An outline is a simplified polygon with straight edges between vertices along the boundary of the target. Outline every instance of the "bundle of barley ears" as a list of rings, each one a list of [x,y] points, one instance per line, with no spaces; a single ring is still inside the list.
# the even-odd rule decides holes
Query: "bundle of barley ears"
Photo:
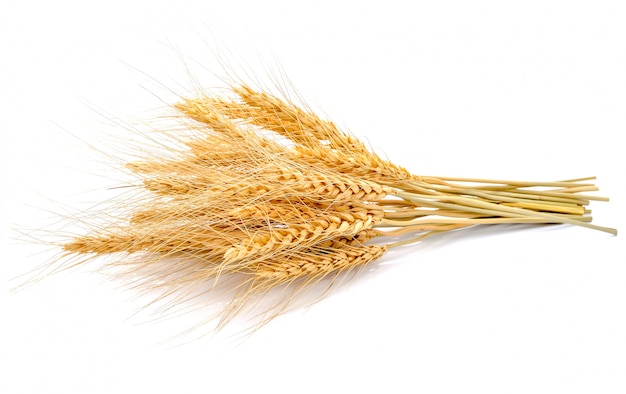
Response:
[[[134,198],[125,197],[123,208],[86,225],[87,232],[62,243],[64,253],[84,261],[103,255],[118,256],[110,264],[131,273],[138,286],[162,290],[162,296],[191,297],[189,289],[201,283],[209,290],[223,286],[228,296],[218,317],[217,328],[221,328],[235,316],[278,289],[261,321],[267,321],[283,311],[299,295],[323,281],[328,284],[347,272],[355,272],[396,246],[417,242],[431,235],[477,225],[524,223],[550,224],[565,223],[616,234],[616,230],[592,224],[587,207],[591,200],[608,201],[604,198],[585,194],[597,190],[589,178],[549,182],[526,182],[417,176],[375,154],[360,141],[327,121],[283,98],[243,85],[237,85],[221,95],[200,94],[182,100],[173,106],[179,125],[159,135],[167,139],[167,156],[155,151],[125,165],[137,178]]]

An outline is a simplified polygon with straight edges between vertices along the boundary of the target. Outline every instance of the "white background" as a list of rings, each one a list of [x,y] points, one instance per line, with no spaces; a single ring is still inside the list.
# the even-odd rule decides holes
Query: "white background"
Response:
[[[191,325],[191,316],[144,324],[146,317],[130,317],[141,304],[102,276],[82,270],[56,275],[13,295],[8,280],[50,257],[49,248],[25,241],[16,229],[37,229],[65,208],[94,197],[88,191],[105,189],[116,175],[97,152],[108,148],[106,135],[124,136],[123,128],[115,132],[99,111],[124,120],[145,117],[174,96],[154,80],[179,93],[192,86],[175,48],[194,64],[201,84],[219,85],[209,72],[222,67],[213,55],[221,51],[231,63],[247,63],[261,80],[268,78],[264,64],[279,62],[301,94],[339,123],[366,140],[379,152],[419,174],[517,179],[554,180],[593,175],[611,203],[593,203],[594,222],[625,230],[624,144],[621,138],[626,125],[626,7],[622,1],[420,1],[408,2],[167,1],[125,2],[3,1],[0,5],[0,125],[2,156],[3,233],[2,256],[3,291],[1,320],[0,393],[270,392],[571,393],[626,393],[626,250],[622,235],[615,237],[571,226],[481,228],[440,237],[390,254],[368,272],[310,309],[299,309],[276,320],[242,342],[233,342],[226,336],[160,343]]]

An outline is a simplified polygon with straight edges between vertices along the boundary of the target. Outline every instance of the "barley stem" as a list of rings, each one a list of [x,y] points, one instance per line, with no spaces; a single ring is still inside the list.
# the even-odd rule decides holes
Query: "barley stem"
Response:
[[[590,223],[578,221],[565,216],[558,216],[558,215],[521,208],[512,207],[480,200],[479,199],[459,196],[442,196],[422,195],[405,192],[398,192],[397,195],[407,200],[427,206],[431,206],[463,211],[482,213],[491,216],[502,216],[512,218],[521,218],[532,217],[542,219],[547,223],[566,223],[580,226],[605,232],[613,235],[617,235],[617,229],[594,225]]]

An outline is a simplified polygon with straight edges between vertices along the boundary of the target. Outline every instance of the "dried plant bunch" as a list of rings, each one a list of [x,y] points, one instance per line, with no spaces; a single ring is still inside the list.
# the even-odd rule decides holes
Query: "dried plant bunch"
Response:
[[[171,297],[178,302],[192,297],[190,288],[202,288],[208,297],[228,296],[216,318],[218,330],[238,314],[263,303],[263,299],[273,294],[260,319],[263,324],[288,308],[301,295],[323,283],[332,284],[380,257],[391,248],[419,241],[431,235],[477,225],[513,223],[565,223],[616,234],[616,230],[591,224],[589,202],[609,200],[588,193],[598,191],[589,178],[550,182],[527,182],[418,176],[378,156],[359,140],[290,100],[244,85],[235,85],[229,95],[211,95],[204,92],[177,102],[173,107],[180,126],[161,131],[160,136],[175,143],[165,144],[167,156],[147,150],[125,167],[136,178],[134,198],[124,197],[115,213],[107,213],[94,224],[83,222],[86,232],[60,244],[72,265],[103,255],[118,256],[108,264],[131,276],[130,285],[148,291],[160,289],[159,300]]]

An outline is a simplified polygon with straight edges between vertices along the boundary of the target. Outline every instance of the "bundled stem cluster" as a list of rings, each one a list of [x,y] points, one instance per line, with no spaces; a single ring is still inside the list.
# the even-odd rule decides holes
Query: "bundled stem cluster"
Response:
[[[416,176],[370,151],[361,141],[341,131],[332,123],[279,97],[244,86],[235,86],[230,97],[201,95],[183,100],[174,106],[183,128],[190,136],[181,137],[176,129],[167,134],[181,147],[168,157],[150,154],[125,166],[140,179],[138,198],[127,201],[122,217],[104,226],[93,226],[86,235],[76,237],[61,245],[67,254],[93,256],[117,253],[138,254],[142,257],[125,263],[132,270],[150,269],[143,282],[145,286],[163,288],[166,294],[182,293],[191,284],[205,283],[211,289],[226,278],[231,296],[221,312],[218,328],[273,289],[287,287],[292,290],[273,303],[264,319],[269,320],[284,309],[299,293],[330,277],[361,268],[395,246],[418,241],[430,235],[481,224],[520,223],[569,223],[615,234],[616,230],[593,225],[586,206],[593,200],[607,199],[585,194],[597,190],[590,178],[551,182],[525,182]]]

